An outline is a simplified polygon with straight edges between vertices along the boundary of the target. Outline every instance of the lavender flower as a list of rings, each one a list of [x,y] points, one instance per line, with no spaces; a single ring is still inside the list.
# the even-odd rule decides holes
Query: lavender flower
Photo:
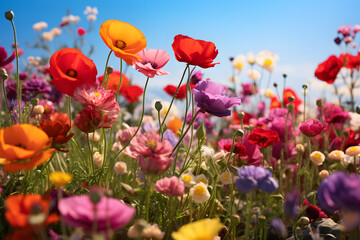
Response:
[[[36,74],[32,74],[30,78],[30,80],[26,81],[22,84],[23,86],[24,100],[28,100],[38,95],[38,94],[49,93],[51,90],[51,88],[46,80],[41,78],[37,75]]]
[[[299,194],[297,190],[296,189],[291,192],[292,193],[288,193],[285,195],[284,212],[292,217],[296,217],[298,213],[299,209],[298,204],[299,198]]]
[[[194,89],[192,90],[198,107],[204,112],[207,112],[215,116],[222,117],[231,115],[231,111],[229,108],[240,104],[241,102],[240,98],[234,97],[235,98],[230,98],[224,95],[227,89],[223,86],[214,82],[208,81],[201,81],[196,84]]]
[[[239,176],[236,180],[236,185],[239,191],[245,193],[251,193],[249,192],[255,189],[260,189],[267,193],[271,193],[275,191],[278,187],[278,182],[272,177],[272,173],[268,170],[262,167],[257,167],[250,165],[252,166],[247,166],[238,169],[238,176]]]

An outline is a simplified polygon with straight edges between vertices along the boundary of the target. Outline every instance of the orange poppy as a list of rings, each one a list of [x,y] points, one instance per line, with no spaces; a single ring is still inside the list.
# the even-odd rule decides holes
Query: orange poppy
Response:
[[[20,228],[27,227],[29,223],[29,216],[32,214],[38,214],[42,213],[47,215],[49,210],[50,199],[43,199],[41,195],[37,194],[20,194],[16,195],[12,195],[6,198],[6,209],[5,216],[7,220],[11,226]],[[59,218],[56,213],[51,213],[53,214],[48,215],[45,221],[45,225],[47,225],[59,221]]]
[[[132,65],[134,61],[139,61],[142,59],[136,54],[145,48],[147,44],[144,34],[138,29],[132,25],[121,21],[115,20],[108,20],[103,23],[100,27],[100,35],[103,40],[108,47],[114,52],[115,56],[120,58],[124,60],[127,64]]]
[[[115,95],[117,91],[120,81],[120,71],[113,71],[109,76],[107,87],[106,89],[109,90],[111,90]],[[125,74],[122,74],[122,79],[121,86],[119,92],[121,95],[122,93],[124,88],[128,86],[129,86],[130,82],[128,78]],[[99,82],[102,83],[104,78],[104,75],[102,75],[98,77]],[[104,86],[105,88],[105,85]]]
[[[28,124],[18,124],[0,130],[0,164],[3,164],[3,169],[9,172],[13,173],[24,169],[29,170],[41,164],[50,159],[56,149],[48,149],[51,145],[51,140],[44,131],[35,126]]]
[[[69,115],[65,113],[57,112],[54,113],[50,115],[50,119],[51,121],[55,121],[59,122],[64,125],[66,124],[70,124],[69,117]],[[73,125],[72,123],[71,125]]]
[[[75,88],[83,84],[92,84],[96,82],[97,69],[95,65],[92,60],[86,57],[80,50],[71,48],[67,48],[56,51],[51,57],[49,70],[51,75],[54,79],[49,83],[54,86],[56,89],[65,94],[72,96],[74,92]]]
[[[173,131],[176,136],[179,130],[182,126],[182,123],[180,119],[176,117],[174,119],[170,121],[167,125],[168,129],[172,130]]]

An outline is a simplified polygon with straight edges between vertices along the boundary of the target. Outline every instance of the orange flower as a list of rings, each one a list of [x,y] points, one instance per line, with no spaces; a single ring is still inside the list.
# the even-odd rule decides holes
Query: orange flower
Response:
[[[100,30],[100,35],[103,40],[108,47],[114,52],[116,57],[123,59],[127,64],[132,65],[134,61],[140,61],[141,59],[138,55],[134,55],[145,48],[147,44],[144,34],[138,29],[130,24],[116,20],[109,20],[101,24]]]
[[[49,214],[49,209],[50,199],[43,199],[41,195],[37,194],[19,194],[7,197],[5,202],[6,206],[6,210],[5,215],[6,219],[10,224],[12,226],[16,228],[25,228],[25,229],[31,225],[39,225],[38,219],[35,217],[40,214],[44,214],[44,221],[40,224],[46,226],[52,223],[57,222],[60,220],[56,213]]]
[[[53,54],[50,60],[50,65],[49,70],[51,75],[53,79],[50,83],[51,85],[55,85],[56,89],[65,94],[72,96],[75,88],[83,84],[92,84],[96,82],[97,69],[95,65],[92,60],[86,57],[80,50],[71,48],[66,48],[57,51]]]
[[[28,124],[22,124],[20,125],[14,125],[0,130],[0,164],[3,164],[3,169],[9,172],[13,173],[24,169],[28,170],[40,165],[49,159],[54,153],[55,149],[44,150],[51,146],[51,140],[44,131],[35,126]]]
[[[174,119],[170,121],[167,125],[168,129],[172,130],[173,131],[176,136],[179,130],[182,126],[182,123],[180,119],[176,117]]]
[[[115,94],[116,94],[118,87],[120,83],[120,71],[113,71],[109,76],[107,87],[107,88],[105,89],[110,90]],[[121,94],[123,93],[123,89],[128,86],[129,86],[130,82],[126,75],[124,74],[122,74],[122,79],[121,86],[119,92]],[[104,78],[104,75],[102,75],[98,77],[99,82],[102,83]],[[105,88],[105,85],[104,86]]]

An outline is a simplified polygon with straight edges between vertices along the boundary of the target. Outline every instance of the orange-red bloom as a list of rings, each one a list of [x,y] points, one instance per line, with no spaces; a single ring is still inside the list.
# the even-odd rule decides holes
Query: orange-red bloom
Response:
[[[187,86],[188,85],[184,84],[180,86],[178,91],[175,97],[177,99],[185,99],[186,97],[186,90]],[[171,96],[174,96],[175,92],[176,92],[177,86],[172,85],[168,85],[163,88],[163,89],[165,92]],[[191,84],[191,89],[195,87],[195,85]]]
[[[190,37],[181,35],[174,36],[174,41],[172,45],[175,55],[176,59],[180,62],[184,62],[190,65],[198,66],[204,68],[214,67],[217,63],[213,63],[213,61],[216,57],[218,55],[218,51],[214,43],[201,40],[196,40]]]
[[[41,129],[53,140],[53,144],[52,146],[58,150],[63,151],[58,144],[64,144],[68,142],[72,137],[74,134],[72,133],[68,134],[68,133],[70,129],[70,125],[68,124],[63,124],[62,122],[58,121],[46,121],[43,119],[40,124],[40,129]]]
[[[44,131],[35,126],[28,124],[22,124],[20,125],[16,125],[2,129],[0,129],[0,164],[3,164],[3,169],[9,172],[13,173],[24,169],[29,170],[41,164],[50,159],[56,149],[48,149],[51,145],[51,140]]]
[[[103,23],[100,27],[100,35],[106,45],[114,52],[115,56],[120,58],[124,60],[127,64],[132,65],[134,61],[139,61],[142,59],[136,54],[145,48],[147,44],[144,34],[138,29],[132,25],[121,21],[115,20],[108,20]]]
[[[96,67],[92,60],[88,58],[79,50],[71,48],[66,48],[56,51],[52,56],[50,60],[50,66],[49,70],[51,75],[53,79],[50,83],[51,85],[55,85],[56,89],[67,95],[72,96],[75,89],[79,86],[83,84],[91,84],[95,83],[96,79],[97,71]]]
[[[129,103],[131,103],[139,101],[139,97],[143,94],[143,90],[140,86],[136,85],[130,85],[132,86],[128,86],[123,89],[122,94]]]
[[[118,87],[120,83],[120,71],[116,71],[118,70],[114,71],[109,75],[108,82],[106,89],[109,90],[110,90],[115,94],[117,93]],[[121,95],[123,92],[125,87],[129,86],[130,82],[128,78],[125,74],[122,74],[122,79],[121,86],[119,92]],[[105,75],[102,75],[98,77],[100,84],[103,82],[104,76]],[[104,86],[105,88],[105,85]]]

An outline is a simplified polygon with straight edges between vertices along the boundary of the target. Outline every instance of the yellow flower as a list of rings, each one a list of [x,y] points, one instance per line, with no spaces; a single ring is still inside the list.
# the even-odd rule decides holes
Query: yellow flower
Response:
[[[210,196],[210,194],[208,190],[206,185],[202,182],[199,182],[191,188],[189,194],[192,198],[195,203],[200,204],[205,202],[209,200]]]
[[[222,229],[223,225],[224,224],[221,224],[219,219],[204,219],[188,224],[187,224],[183,226],[176,232],[172,232],[172,237],[176,240],[213,240],[217,233]]]
[[[58,187],[61,187],[72,181],[73,176],[70,174],[58,171],[56,172],[52,172],[49,177],[51,182]]]

